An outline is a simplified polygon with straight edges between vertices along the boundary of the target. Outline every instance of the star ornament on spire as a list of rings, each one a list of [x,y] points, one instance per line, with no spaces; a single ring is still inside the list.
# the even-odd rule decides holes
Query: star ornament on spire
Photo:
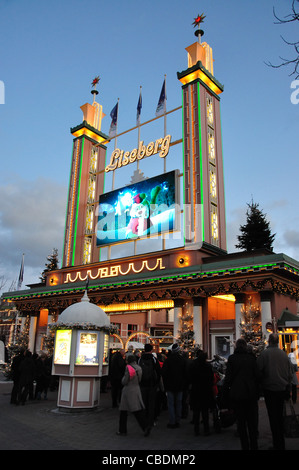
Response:
[[[192,23],[194,26],[194,27],[198,26],[202,23],[203,23],[206,16],[204,16],[203,12],[200,16],[199,14],[195,19],[194,17],[194,22]]]
[[[98,83],[99,83],[100,79],[100,77],[98,76],[94,78],[91,84],[94,88],[95,88]]]

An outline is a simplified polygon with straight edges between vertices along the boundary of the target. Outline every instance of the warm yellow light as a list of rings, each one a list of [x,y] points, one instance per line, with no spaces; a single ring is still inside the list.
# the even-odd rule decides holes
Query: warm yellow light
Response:
[[[169,308],[174,308],[174,300],[164,300],[162,301],[155,301],[141,302],[137,302],[117,304],[111,304],[107,306],[99,305],[100,308],[106,312],[132,311],[141,310]]]
[[[181,84],[185,85],[196,80],[197,79],[199,79],[207,85],[215,94],[219,95],[223,91],[201,70],[197,70],[185,76],[180,78]]]
[[[189,266],[190,262],[189,264],[189,257],[185,255],[181,256],[180,255],[177,259],[176,265],[179,267],[184,267]]]
[[[81,137],[79,136],[85,135],[91,138],[99,143],[103,142],[105,139],[92,131],[84,127],[72,133],[75,137]]]
[[[59,279],[56,275],[52,275],[50,278],[50,282],[49,280],[50,285],[58,285],[59,281]]]
[[[213,298],[217,298],[223,300],[232,301],[230,302],[235,302],[235,296],[230,294],[226,295],[219,295],[213,296]]]

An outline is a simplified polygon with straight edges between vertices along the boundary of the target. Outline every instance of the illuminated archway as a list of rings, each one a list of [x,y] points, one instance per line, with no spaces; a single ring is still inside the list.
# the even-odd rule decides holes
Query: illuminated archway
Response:
[[[123,339],[117,334],[115,333],[113,334],[111,334],[110,337],[114,337],[118,339],[121,345],[121,349],[124,349],[125,348]]]
[[[145,336],[151,339],[149,340],[152,340],[152,338],[150,334],[145,332],[139,331],[135,331],[137,332],[132,333],[128,338],[126,341],[125,345],[125,349],[127,349],[128,344],[132,339],[134,337],[141,335]]]

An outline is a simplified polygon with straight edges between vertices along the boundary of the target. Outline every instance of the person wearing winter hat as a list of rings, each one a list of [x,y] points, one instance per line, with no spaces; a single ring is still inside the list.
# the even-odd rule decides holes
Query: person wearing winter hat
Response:
[[[171,350],[174,354],[175,353],[180,352],[180,348],[178,344],[176,343],[172,345]]]
[[[183,392],[187,379],[186,375],[187,371],[186,362],[185,358],[180,353],[180,346],[176,343],[172,345],[172,346],[162,368],[162,376],[167,398],[169,419],[168,428],[175,428],[180,426],[180,422],[182,411],[182,404]]]

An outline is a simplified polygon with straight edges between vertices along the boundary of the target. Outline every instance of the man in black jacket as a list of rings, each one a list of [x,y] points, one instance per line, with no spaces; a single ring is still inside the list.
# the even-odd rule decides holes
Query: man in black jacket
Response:
[[[114,408],[117,407],[120,402],[121,397],[122,385],[121,381],[124,375],[126,366],[125,355],[125,349],[120,350],[115,352],[112,357],[111,362],[109,373],[111,387],[112,405]]]
[[[245,450],[257,450],[258,446],[257,438],[258,434],[258,403],[259,393],[258,378],[259,376],[255,357],[248,349],[245,339],[241,338],[237,340],[234,353],[228,359],[226,372],[223,389],[223,393],[228,396],[232,408],[236,414],[239,435],[242,449]]]
[[[183,391],[185,387],[187,378],[186,373],[186,361],[180,353],[180,348],[178,344],[173,344],[163,365],[162,370],[162,375],[164,386],[167,396],[169,419],[168,428],[175,428],[180,426],[180,422],[182,410],[182,403]]]
[[[193,413],[194,431],[195,435],[199,435],[200,427],[200,418],[202,418],[205,436],[209,434],[209,410],[214,406],[213,391],[214,375],[211,364],[207,362],[207,355],[203,350],[198,350],[196,354],[196,359],[193,360],[190,366],[188,375],[191,386],[190,396]]]
[[[143,401],[145,406],[148,423],[151,428],[154,424],[155,414],[157,395],[157,390],[161,375],[161,368],[159,363],[152,353],[153,348],[151,344],[147,343],[144,347],[144,351],[139,359],[138,364],[142,369],[142,378],[140,383],[140,387]]]
[[[263,391],[269,419],[272,435],[274,450],[285,450],[285,442],[283,430],[283,415],[284,401],[287,397],[287,394],[291,387],[292,374],[291,365],[289,360],[287,354],[278,347],[279,341],[278,334],[272,333],[269,337],[269,346],[259,355],[257,362],[261,378],[261,383]]]

